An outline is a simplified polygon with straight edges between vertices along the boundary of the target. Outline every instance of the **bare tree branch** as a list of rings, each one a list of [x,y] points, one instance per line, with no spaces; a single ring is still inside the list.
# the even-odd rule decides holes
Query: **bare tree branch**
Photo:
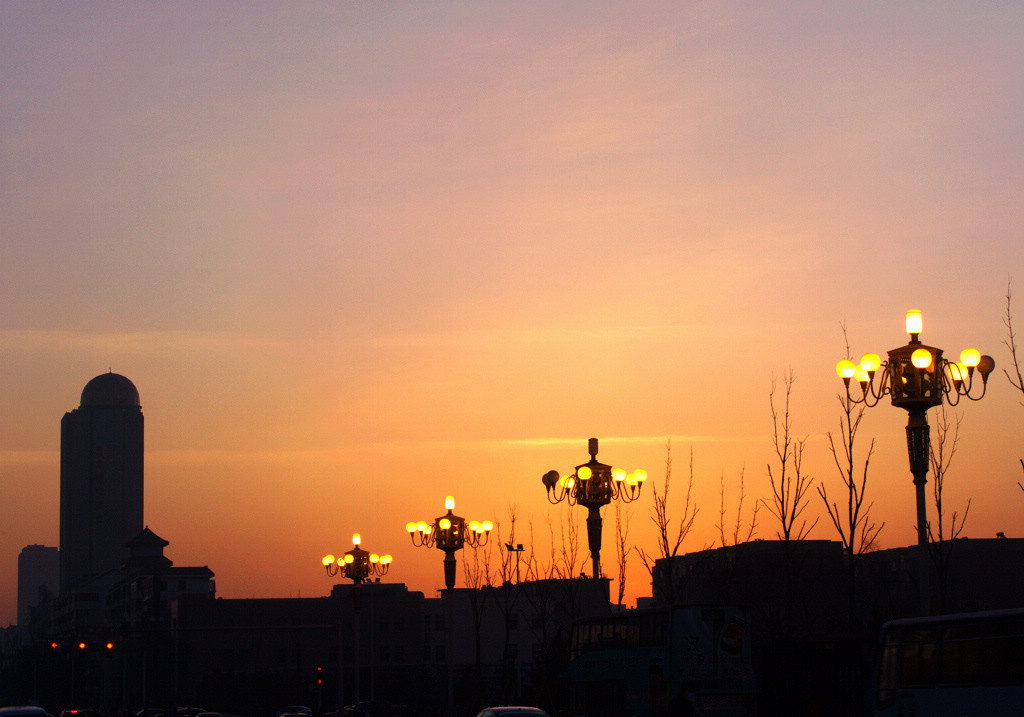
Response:
[[[1003,371],[1011,385],[1018,391],[1024,394],[1024,377],[1022,377],[1022,370],[1017,356],[1016,343],[1011,308],[1011,283],[1012,279],[1008,279],[1006,295],[1006,307],[1003,319],[1003,323],[1007,330],[1007,339],[1002,342],[1010,350],[1013,372],[1012,376],[1009,370],[1004,368]],[[1020,404],[1024,406],[1024,401]]]
[[[959,431],[962,421],[962,414],[953,413],[952,419],[944,403],[938,415],[935,430],[935,440],[930,443],[929,460],[933,475],[932,483],[936,514],[935,531],[930,523],[928,527],[928,534],[939,581],[939,610],[945,612],[948,590],[950,568],[955,541],[963,532],[971,503],[968,499],[963,515],[959,517],[957,511],[953,511],[950,516],[949,534],[946,535],[944,522],[943,491],[948,473],[959,442]]]
[[[842,410],[838,437],[831,432],[827,434],[833,459],[846,493],[846,506],[844,511],[835,500],[830,500],[825,484],[818,485],[817,491],[824,503],[830,519],[839,536],[848,559],[848,596],[851,619],[855,616],[856,596],[856,565],[861,555],[876,547],[877,539],[886,523],[877,524],[869,517],[874,503],[865,503],[866,486],[870,460],[875,448],[875,440],[871,439],[859,475],[855,450],[856,437],[864,414],[864,406],[854,409],[854,402],[847,392],[838,396]],[[841,324],[847,357],[851,356],[845,323]]]
[[[958,527],[956,520],[957,512],[953,513],[948,537],[944,530],[943,491],[945,480],[959,443],[959,431],[963,418],[962,414],[953,414],[952,423],[944,403],[939,413],[935,427],[935,440],[930,442],[929,460],[933,476],[933,496],[936,507],[936,529],[933,533],[932,525],[928,526],[929,539],[933,541],[953,540],[959,537],[964,528],[964,521],[969,510],[970,500]]]
[[[725,484],[724,471],[720,476],[720,520],[716,527],[718,528],[722,547],[729,545],[736,545],[742,542],[748,542],[754,535],[757,525],[757,517],[762,501],[755,501],[750,523],[744,534],[742,521],[743,507],[746,496],[744,476],[746,468],[741,468],[739,487],[739,496],[736,511],[735,521],[732,527],[731,544],[727,539],[725,532],[725,518],[726,514],[725,499]]]
[[[629,528],[629,511],[623,509],[621,502],[615,501],[615,538],[618,575],[618,599],[617,603],[620,610],[622,609],[626,583],[626,573],[628,558],[631,548],[627,547]]]
[[[1006,307],[1003,322],[1007,330],[1007,339],[1002,343],[1010,350],[1013,376],[1007,368],[1003,370],[1011,386],[1024,395],[1024,376],[1022,376],[1021,362],[1018,358],[1016,347],[1016,342],[1011,309],[1011,288],[1012,276],[1007,280]],[[1024,483],[1018,481],[1018,485],[1024,493]],[[1020,459],[1021,467],[1024,472],[1024,459]],[[1024,407],[1024,400],[1020,403]]]
[[[670,530],[671,520],[668,499],[672,465],[670,441],[667,450],[664,486],[662,492],[658,492],[656,484],[652,481],[653,506],[651,518],[657,529],[658,550],[650,554],[637,546],[637,552],[652,579],[652,586],[656,595],[671,604],[674,598],[674,582],[672,578],[672,564],[666,566],[667,576],[661,575],[656,569],[656,561],[663,558],[668,559],[676,556],[683,542],[691,530],[699,510],[692,496],[694,475],[693,454],[692,447],[690,453],[690,469],[689,478],[680,516],[678,529],[673,537]]]
[[[795,530],[796,522],[808,506],[807,493],[813,485],[813,478],[802,472],[802,462],[806,439],[797,439],[792,434],[792,421],[790,413],[790,402],[795,376],[790,368],[783,376],[784,396],[782,408],[778,408],[775,403],[777,384],[776,376],[772,374],[769,405],[773,423],[773,445],[778,464],[778,472],[773,472],[771,462],[767,467],[772,493],[772,501],[761,501],[779,522],[780,526],[777,536],[784,541],[805,539],[818,522],[818,517],[808,527],[806,519]]]

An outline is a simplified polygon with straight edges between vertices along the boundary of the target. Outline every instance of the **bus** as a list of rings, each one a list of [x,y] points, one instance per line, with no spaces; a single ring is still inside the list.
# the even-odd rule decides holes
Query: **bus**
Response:
[[[965,715],[981,715],[991,717],[1024,715],[1024,608],[894,620],[883,624],[881,634],[881,654],[875,704],[875,715],[890,717]]]
[[[748,612],[740,607],[687,605],[669,609],[631,610],[608,617],[583,620],[574,623],[570,651],[570,712],[589,717],[619,717],[624,714],[639,717],[655,717],[668,714],[720,715],[731,717],[744,717],[755,713],[757,690],[751,659]]]

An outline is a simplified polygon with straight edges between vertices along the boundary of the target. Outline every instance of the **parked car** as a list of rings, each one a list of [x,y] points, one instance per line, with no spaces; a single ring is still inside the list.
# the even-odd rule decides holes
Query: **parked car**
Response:
[[[478,713],[476,717],[548,717],[546,712],[538,708],[526,706],[497,706],[485,708]]]
[[[23,705],[21,706],[14,706],[0,707],[0,717],[53,717],[46,710],[37,706]]]
[[[179,707],[177,710],[177,717],[197,717],[201,714],[209,711],[204,708],[198,707]]]
[[[286,715],[302,715],[306,717],[312,717],[312,709],[305,706],[291,705],[282,708],[276,712],[275,717],[283,717]]]

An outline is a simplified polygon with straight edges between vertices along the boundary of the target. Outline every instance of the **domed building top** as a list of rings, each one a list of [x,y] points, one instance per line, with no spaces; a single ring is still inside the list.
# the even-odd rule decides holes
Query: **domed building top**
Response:
[[[140,399],[138,391],[132,382],[127,378],[121,375],[110,372],[98,376],[89,381],[83,390],[81,397],[81,407],[140,407]]]

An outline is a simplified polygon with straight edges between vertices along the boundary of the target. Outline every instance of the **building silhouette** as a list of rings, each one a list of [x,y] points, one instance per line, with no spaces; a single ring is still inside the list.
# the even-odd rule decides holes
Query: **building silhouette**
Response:
[[[96,377],[87,383],[81,395],[80,406],[64,415],[61,424],[60,513],[60,593],[67,594],[78,591],[89,593],[101,592],[94,583],[109,574],[118,572],[128,556],[127,543],[143,529],[143,478],[144,424],[138,391],[131,381],[123,376],[110,372]]]
[[[40,545],[30,545],[24,547],[19,554],[18,561],[17,606],[17,624],[23,637],[30,640],[40,636],[45,637],[50,626],[49,613],[57,593],[59,581],[59,552],[57,548]]]
[[[525,581],[443,591],[435,598],[394,583],[336,584],[329,596],[312,598],[225,599],[216,597],[213,571],[208,567],[175,567],[164,551],[169,544],[143,522],[143,420],[138,392],[129,379],[109,372],[91,380],[82,392],[81,405],[62,419],[59,590],[56,600],[42,601],[46,581],[19,563],[19,623],[24,594],[33,625],[47,625],[48,635],[33,629],[32,645],[12,644],[0,632],[0,693],[50,706],[90,705],[112,714],[132,708],[198,704],[236,714],[267,715],[283,704],[307,704],[321,714],[369,697],[440,714],[451,697],[459,714],[471,714],[482,705],[526,701],[563,715],[570,711],[570,681],[586,694],[589,714],[610,714],[634,690],[647,690],[663,665],[678,664],[677,648],[623,657],[638,680],[589,674],[585,662],[572,669],[570,638],[583,620],[601,626],[601,638],[619,638],[619,622],[639,641],[657,637],[656,631],[639,629],[685,607],[699,606],[700,621],[724,625],[722,606],[736,606],[750,614],[744,624],[759,685],[760,714],[839,714],[862,701],[878,626],[886,619],[916,614],[919,605],[918,560],[929,560],[933,606],[946,611],[1019,606],[1024,590],[1024,540],[955,540],[933,545],[929,554],[915,546],[868,553],[858,561],[856,605],[848,601],[846,556],[835,541],[756,541],[657,560],[648,610],[615,613],[607,579],[569,578]],[[22,553],[26,564],[58,559],[56,549],[29,545]],[[646,715],[664,717],[651,706]]]
[[[927,584],[934,614],[1018,608],[1024,599],[1024,539],[961,539],[931,543],[923,553],[918,545],[863,553],[856,562],[856,596],[851,607],[847,556],[839,542],[827,540],[782,541],[761,539],[657,560],[656,581],[669,589],[655,592],[655,603],[662,607],[700,603],[743,605],[750,610],[754,668],[762,682],[761,706],[767,714],[842,714],[863,704],[865,684],[872,680],[879,628],[887,620],[920,616],[922,559],[930,575]],[[665,602],[663,595],[671,594],[672,603]]]

